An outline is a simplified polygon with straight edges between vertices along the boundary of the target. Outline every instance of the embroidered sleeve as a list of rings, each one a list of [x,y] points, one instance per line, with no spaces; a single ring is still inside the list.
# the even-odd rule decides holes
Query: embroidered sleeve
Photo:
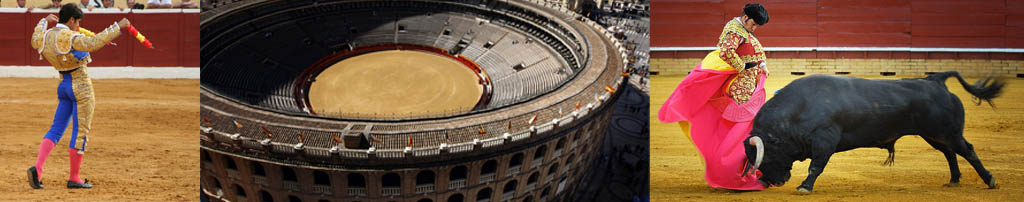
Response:
[[[736,50],[743,41],[743,37],[734,32],[729,32],[723,36],[720,40],[718,45],[719,51],[719,57],[731,66],[736,70],[742,70],[745,65],[739,56],[736,52]]]
[[[34,29],[31,40],[31,44],[34,50],[35,49],[40,49],[44,43],[43,36],[45,33],[46,28],[48,24],[47,20],[44,18],[39,21]]]
[[[72,41],[74,50],[77,50],[87,52],[92,52],[98,50],[111,41],[120,35],[120,29],[116,23],[108,27],[94,36],[86,36],[84,35],[75,37]]]

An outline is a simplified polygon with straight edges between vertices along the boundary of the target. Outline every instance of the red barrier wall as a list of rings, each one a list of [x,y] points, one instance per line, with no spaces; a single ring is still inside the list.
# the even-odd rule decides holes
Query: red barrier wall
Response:
[[[766,47],[902,47],[925,48],[1024,48],[1024,36],[1019,35],[1024,31],[1024,0],[855,0],[760,0],[771,16],[769,23],[755,32],[759,39]],[[703,1],[656,0],[651,2],[651,47],[710,47],[715,45],[725,23],[734,17],[741,15],[743,6],[752,0],[717,0]]]
[[[133,36],[129,36],[126,32],[113,41],[117,46],[107,46],[97,51],[90,53],[94,61],[89,66],[124,66],[147,67],[199,67],[199,9],[190,10],[168,9],[164,10],[124,11],[108,10],[85,11],[82,27],[98,33],[121,18],[128,18],[134,26],[154,44],[155,49],[149,49],[142,46]],[[0,32],[0,65],[15,65],[50,66],[45,60],[39,60],[39,55],[31,46],[30,42],[32,31],[38,20],[50,14],[56,14],[57,10],[35,10],[29,13],[16,9],[5,9],[0,11],[0,26],[4,31]],[[50,27],[55,26],[51,22]]]

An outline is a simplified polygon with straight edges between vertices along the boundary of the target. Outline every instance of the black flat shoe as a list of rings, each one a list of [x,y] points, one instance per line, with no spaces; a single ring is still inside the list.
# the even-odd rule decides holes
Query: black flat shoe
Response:
[[[92,188],[92,184],[88,184],[88,180],[87,179],[82,182],[84,183],[80,183],[74,182],[69,180],[67,184],[67,188],[71,189],[75,189],[82,188],[87,189]]]
[[[27,172],[28,174],[28,182],[31,187],[35,189],[41,189],[44,187],[42,182],[37,179],[39,179],[38,177],[39,175],[37,171],[36,167],[32,166],[33,167],[28,168]]]

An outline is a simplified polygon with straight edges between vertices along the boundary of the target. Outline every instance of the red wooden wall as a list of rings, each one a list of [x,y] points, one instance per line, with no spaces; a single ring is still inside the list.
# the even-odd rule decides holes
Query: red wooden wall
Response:
[[[94,61],[89,66],[124,66],[147,67],[199,67],[199,16],[198,9],[194,12],[178,10],[149,10],[133,12],[103,11],[91,12],[87,10],[81,26],[98,33],[121,18],[128,18],[136,28],[154,44],[155,49],[149,49],[142,46],[133,36],[129,36],[126,32],[113,41],[118,46],[107,46],[97,51],[90,53]],[[36,50],[31,47],[30,41],[32,30],[40,18],[57,11],[35,11],[28,13],[5,10],[0,13],[0,26],[4,31],[0,32],[0,65],[13,65],[50,66],[45,60],[40,60]]]
[[[651,7],[651,47],[710,47],[715,45],[725,23],[734,17],[741,15],[743,5],[749,2],[759,2],[765,5],[771,17],[769,23],[755,32],[761,42],[767,47],[902,47],[925,48],[1024,48],[1024,0],[806,0],[763,0],[759,1],[743,0],[653,0]]]

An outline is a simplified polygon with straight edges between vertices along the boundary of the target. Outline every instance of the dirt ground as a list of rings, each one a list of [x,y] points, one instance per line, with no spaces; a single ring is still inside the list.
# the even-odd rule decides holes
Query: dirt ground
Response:
[[[392,50],[374,52],[349,58],[332,65],[322,72],[310,86],[309,103],[318,114],[330,114],[338,112],[364,117],[398,117],[469,112],[477,103],[483,90],[476,75],[472,70],[454,59],[428,52],[411,50]]]
[[[676,123],[663,123],[657,120],[657,112],[684,76],[651,76],[651,109],[650,118],[652,133],[650,144],[651,148],[651,201],[1018,201],[1024,198],[1024,169],[1021,162],[1024,158],[1024,98],[1024,79],[1007,79],[1008,85],[1001,97],[994,100],[998,109],[994,109],[985,104],[977,106],[970,102],[971,98],[954,79],[948,79],[947,85],[951,91],[965,101],[965,137],[973,145],[986,168],[991,171],[999,185],[999,189],[988,189],[971,166],[962,157],[958,157],[962,175],[960,187],[943,187],[950,177],[948,166],[941,152],[933,149],[918,136],[906,136],[897,141],[894,167],[881,166],[887,155],[886,150],[875,148],[862,148],[835,154],[816,182],[813,195],[797,195],[795,189],[806,177],[809,160],[794,163],[791,179],[783,186],[752,192],[737,192],[712,188],[705,183],[702,160],[696,148],[684,135]],[[800,76],[774,75],[768,79],[767,89],[770,95]],[[878,79],[897,79],[894,77],[874,77]],[[971,84],[977,79],[969,78]]]
[[[70,128],[51,153],[45,165],[43,176],[44,190],[34,190],[27,184],[26,169],[34,164],[40,142],[51,124],[57,103],[56,90],[59,79],[0,78],[0,169],[0,201],[49,201],[58,200],[81,201],[196,201],[199,197],[199,141],[196,135],[197,121],[199,114],[199,79],[179,79],[169,80],[147,79],[108,79],[94,80],[95,92],[97,100],[88,149],[83,161],[81,176],[88,179],[95,187],[91,189],[71,190],[65,188],[69,168],[67,148],[70,136]]]

